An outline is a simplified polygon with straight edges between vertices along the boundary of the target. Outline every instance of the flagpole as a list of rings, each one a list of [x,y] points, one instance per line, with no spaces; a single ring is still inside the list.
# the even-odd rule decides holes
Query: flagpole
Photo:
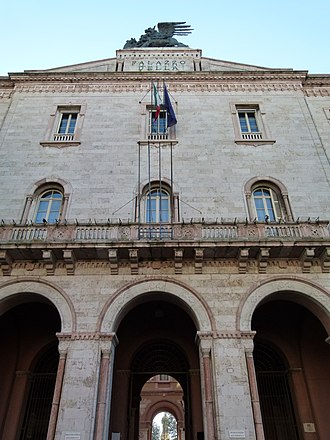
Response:
[[[151,193],[151,168],[150,147],[150,143],[148,140],[148,189],[149,187],[148,191],[149,209],[147,210],[148,216],[148,218],[146,219],[149,224],[149,238],[151,238],[151,221],[153,220],[152,215],[152,211],[151,200],[152,202]]]
[[[141,145],[139,141],[138,143],[138,239],[140,239],[141,221]]]
[[[174,210],[175,208],[174,204],[173,189],[173,144],[174,143],[170,142],[170,158],[171,168],[170,166],[171,192],[170,204],[171,212],[171,237],[173,240],[173,225],[174,217],[173,219],[174,214]]]
[[[162,220],[162,189],[161,170],[161,144],[160,141],[158,146],[159,150],[158,154],[159,170],[159,192],[160,190],[159,201],[160,205],[159,212],[159,220],[160,234],[160,238],[161,240],[162,232],[162,228],[161,224]]]

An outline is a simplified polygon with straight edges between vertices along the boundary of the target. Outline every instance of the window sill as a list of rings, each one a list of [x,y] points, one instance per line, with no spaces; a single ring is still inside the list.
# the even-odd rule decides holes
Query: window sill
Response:
[[[79,141],[41,141],[40,144],[41,146],[46,147],[64,148],[69,147],[75,147],[80,145],[82,143]]]
[[[234,142],[238,145],[248,145],[256,147],[264,145],[272,145],[276,142],[275,140],[263,139],[236,139]]]
[[[178,140],[172,139],[168,139],[150,140],[146,139],[144,140],[140,140],[139,139],[138,144],[143,145],[148,145],[146,144],[155,145],[164,145],[162,146],[170,145],[170,144],[174,145],[178,144]]]

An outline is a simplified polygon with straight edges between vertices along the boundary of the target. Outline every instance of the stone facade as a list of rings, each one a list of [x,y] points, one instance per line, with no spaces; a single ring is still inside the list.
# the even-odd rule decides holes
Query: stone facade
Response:
[[[3,389],[0,410],[0,438],[7,439],[46,438],[50,440],[137,439],[139,435],[139,405],[142,386],[156,374],[171,374],[181,385],[184,397],[184,421],[180,420],[180,439],[327,440],[329,431],[330,359],[329,337],[330,325],[330,207],[330,77],[285,69],[271,69],[203,58],[201,51],[187,48],[118,50],[115,58],[45,71],[27,71],[0,78],[0,201],[0,324],[2,332],[0,378]],[[46,352],[53,343],[57,355],[51,404],[46,422],[40,423],[32,402],[32,380],[47,369]],[[175,126],[160,132],[149,130],[153,119],[152,82],[162,91],[165,81],[178,122]],[[148,195],[154,187],[168,199],[168,221],[148,223]],[[36,221],[41,199],[49,190],[61,195],[61,209],[53,222],[48,203],[44,221]],[[272,395],[272,402],[264,396],[263,377],[276,381],[280,374],[287,387],[288,400],[278,410],[277,398],[284,403],[284,394]],[[60,133],[58,129],[63,114],[76,118],[73,132]],[[258,126],[244,132],[242,119]],[[266,374],[275,364],[278,368],[276,379]],[[257,189],[270,195],[257,202]],[[149,440],[152,432],[144,425],[143,437]],[[256,203],[265,203],[261,219]]]

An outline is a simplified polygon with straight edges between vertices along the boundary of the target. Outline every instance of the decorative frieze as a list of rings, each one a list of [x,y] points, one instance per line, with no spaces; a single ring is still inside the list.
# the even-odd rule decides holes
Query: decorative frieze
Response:
[[[60,342],[70,341],[85,340],[111,341],[114,340],[117,344],[117,338],[115,333],[111,333],[91,332],[83,332],[77,333],[73,332],[75,333],[57,333],[56,335]]]
[[[306,248],[301,256],[302,268],[303,273],[309,273],[311,269],[312,263],[313,258],[314,260],[315,254],[315,248]]]
[[[129,249],[129,255],[131,270],[131,274],[133,275],[137,275],[139,271],[138,256],[138,249]]]
[[[112,275],[117,275],[118,273],[118,266],[119,268],[118,259],[118,250],[116,249],[109,249],[108,252],[109,259],[110,265],[110,270]]]
[[[46,272],[47,270],[47,275],[54,275],[55,270],[56,260],[54,253],[52,250],[43,250],[42,253],[43,258],[45,262]]]
[[[270,255],[270,248],[260,248],[259,253],[258,259],[259,267],[259,273],[266,273],[267,266]]]
[[[322,265],[322,271],[326,273],[330,273],[330,247],[326,247],[323,251],[320,257],[321,267]]]
[[[204,253],[203,249],[199,248],[196,248],[195,251],[195,273],[197,274],[201,274],[203,269],[203,253]]]
[[[183,249],[175,249],[174,252],[175,273],[176,274],[182,274],[182,269],[183,253]]]
[[[63,250],[63,257],[66,267],[67,275],[74,275],[76,260],[73,250],[72,250],[67,249]]]
[[[8,276],[11,274],[12,268],[12,264],[13,262],[11,257],[8,251],[4,250],[1,250],[0,253],[0,264],[2,272],[4,276]]]
[[[90,84],[86,85],[74,84],[69,87],[62,83],[46,84],[37,85],[28,83],[21,84],[16,87],[16,92],[33,93],[62,93],[66,94],[91,93],[108,93],[119,94],[128,92],[133,94],[139,91],[143,94],[149,91],[150,86],[146,81],[145,87],[137,86],[133,83],[129,83],[125,85],[117,84]],[[281,84],[275,83],[264,85],[260,83],[231,83],[229,84],[216,82],[207,84],[198,84],[180,83],[172,86],[172,93],[196,92],[201,93],[252,93],[268,91],[278,93],[297,91],[296,84],[285,83]]]
[[[238,265],[238,269],[239,273],[246,273],[247,269],[248,260],[249,254],[249,248],[242,248],[239,250]]]

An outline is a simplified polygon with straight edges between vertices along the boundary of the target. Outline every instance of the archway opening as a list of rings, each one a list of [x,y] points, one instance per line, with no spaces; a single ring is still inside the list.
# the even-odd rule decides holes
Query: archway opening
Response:
[[[170,412],[160,412],[154,417],[152,425],[153,426],[152,435],[152,440],[178,440],[178,432],[177,421],[174,415]]]
[[[197,432],[203,431],[202,422],[201,392],[198,348],[195,342],[196,328],[190,316],[174,301],[168,302],[165,294],[156,293],[145,296],[143,303],[137,304],[128,312],[119,325],[117,333],[119,344],[116,349],[114,368],[110,429],[111,433],[115,432],[120,434],[121,438],[132,440],[142,439],[149,440],[148,434],[151,430],[151,422],[149,426],[149,432],[146,428],[142,437],[139,430],[144,428],[140,423],[141,399],[144,385],[155,376],[171,376],[180,386],[182,390],[182,404],[184,408],[184,419],[181,425],[185,427],[185,438],[197,437]],[[174,413],[169,406],[163,405],[161,409]],[[158,409],[153,408],[150,421]]]
[[[55,307],[46,298],[33,294],[22,294],[22,298],[8,298],[8,304],[1,303],[4,312],[0,317],[0,350],[1,354],[0,369],[0,387],[2,391],[0,406],[0,438],[18,438],[22,440],[32,438],[38,440],[46,437],[58,363],[58,341],[55,333],[60,331],[61,325],[60,317]]]
[[[140,420],[139,425],[140,433],[139,438],[150,437],[150,429],[151,431],[151,440],[181,440],[181,434],[184,430],[184,413],[183,390],[179,382],[171,376],[167,374],[160,374],[152,377],[145,383],[141,391],[140,410]]]
[[[266,440],[301,440],[307,432],[313,432],[321,438],[326,438],[326,432],[329,432],[330,424],[325,408],[329,408],[330,400],[329,396],[330,390],[329,376],[330,366],[330,353],[329,346],[326,342],[327,334],[323,326],[315,315],[305,307],[290,300],[286,300],[283,293],[278,300],[275,294],[257,308],[253,315],[252,324],[252,329],[256,331],[254,355],[256,374],[265,436]],[[286,297],[291,299],[289,292]]]

